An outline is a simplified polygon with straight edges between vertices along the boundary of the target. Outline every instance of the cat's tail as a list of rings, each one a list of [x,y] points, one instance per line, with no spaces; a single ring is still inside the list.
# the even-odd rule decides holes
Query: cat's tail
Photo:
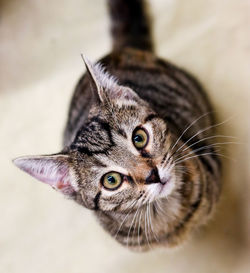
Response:
[[[113,49],[114,51],[123,49],[125,47],[130,47],[139,49],[144,50],[153,51],[153,46],[151,34],[151,27],[149,17],[146,11],[146,6],[144,0],[108,0],[109,13],[111,18],[111,31],[113,39]]]

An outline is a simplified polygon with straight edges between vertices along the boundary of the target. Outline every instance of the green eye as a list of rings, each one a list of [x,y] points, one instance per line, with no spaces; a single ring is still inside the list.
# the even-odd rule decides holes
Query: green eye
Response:
[[[138,149],[142,149],[143,148],[147,145],[148,141],[148,135],[146,131],[144,129],[140,128],[134,131],[132,139],[133,141],[134,146]]]
[[[106,174],[103,178],[103,186],[108,189],[110,190],[114,190],[118,188],[121,184],[122,182],[122,178],[120,174],[116,172],[110,172]]]

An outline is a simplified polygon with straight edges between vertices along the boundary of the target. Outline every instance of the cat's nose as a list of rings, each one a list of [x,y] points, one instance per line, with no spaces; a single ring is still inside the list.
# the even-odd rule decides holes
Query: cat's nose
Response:
[[[162,183],[161,182],[159,175],[158,170],[159,169],[155,168],[153,169],[152,169],[149,175],[146,179],[146,184],[158,183]]]

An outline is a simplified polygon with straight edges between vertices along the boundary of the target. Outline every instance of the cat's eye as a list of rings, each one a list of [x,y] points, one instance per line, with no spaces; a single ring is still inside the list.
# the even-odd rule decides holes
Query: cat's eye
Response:
[[[137,128],[139,129],[135,129],[134,134],[133,132],[132,138],[134,146],[138,149],[142,149],[145,148],[148,143],[148,133],[142,128]]]
[[[123,179],[122,178],[121,174],[120,174],[116,172],[110,172],[106,174],[105,174],[103,178],[102,183],[105,188],[110,190],[114,190],[118,188],[121,184]]]

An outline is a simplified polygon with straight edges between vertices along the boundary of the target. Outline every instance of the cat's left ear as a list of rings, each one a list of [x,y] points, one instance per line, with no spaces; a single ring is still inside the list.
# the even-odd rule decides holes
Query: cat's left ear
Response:
[[[133,104],[139,97],[133,90],[128,87],[123,86],[119,85],[117,79],[106,71],[104,69],[100,64],[92,64],[87,58],[82,55],[87,71],[90,81],[92,91],[94,96],[98,97],[99,102],[103,103],[107,100],[119,103],[123,102],[125,104]]]
[[[74,178],[72,174],[71,168],[69,162],[69,158],[67,155],[59,154],[54,155],[32,156],[19,157],[13,160],[13,163],[19,168],[35,178],[51,186],[51,187],[68,196],[72,196],[77,189],[77,186]]]

